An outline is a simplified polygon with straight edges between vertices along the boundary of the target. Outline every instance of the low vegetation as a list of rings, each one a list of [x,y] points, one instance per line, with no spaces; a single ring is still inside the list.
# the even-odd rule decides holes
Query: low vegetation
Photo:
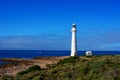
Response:
[[[87,57],[83,56],[81,57],[77,57],[77,56],[64,59],[65,60],[60,60],[58,63],[49,65],[50,64],[48,64],[46,69],[42,69],[38,66],[37,65],[33,66],[28,69],[24,71],[19,72],[15,77],[7,76],[4,77],[0,80],[120,80],[120,56],[118,55],[114,56],[97,56]]]

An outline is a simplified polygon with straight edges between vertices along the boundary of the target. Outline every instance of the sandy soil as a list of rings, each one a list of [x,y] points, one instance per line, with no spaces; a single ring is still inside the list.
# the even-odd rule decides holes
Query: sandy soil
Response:
[[[36,65],[38,65],[42,68],[46,68],[47,63],[48,64],[52,64],[56,63],[60,60],[65,59],[63,58],[67,58],[70,56],[62,56],[60,57],[40,57],[32,59],[24,59],[10,58],[2,58],[0,59],[1,61],[10,62],[10,64],[5,64],[1,66],[0,67],[0,76],[14,76],[19,72],[25,70],[31,66]]]

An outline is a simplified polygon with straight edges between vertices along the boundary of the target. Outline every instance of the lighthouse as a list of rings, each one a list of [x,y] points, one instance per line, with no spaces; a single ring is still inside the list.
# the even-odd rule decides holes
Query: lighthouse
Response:
[[[72,30],[72,34],[71,47],[71,55],[69,56],[73,56],[77,55],[77,45],[76,32],[77,31],[76,28],[76,24],[74,24],[76,23],[72,24],[72,28],[71,32]]]

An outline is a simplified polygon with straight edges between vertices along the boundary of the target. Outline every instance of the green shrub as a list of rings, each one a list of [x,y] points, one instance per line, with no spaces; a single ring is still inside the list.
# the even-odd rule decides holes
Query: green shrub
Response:
[[[1,80],[13,80],[15,78],[12,76],[5,76],[1,78],[0,79]]]
[[[19,72],[17,75],[23,75],[28,73],[31,72],[39,70],[41,70],[40,66],[36,65],[29,67],[27,70]]]
[[[62,64],[69,63],[73,63],[77,61],[78,59],[79,61],[79,57],[78,56],[74,56],[74,57],[65,58],[65,59],[59,61],[58,64]]]

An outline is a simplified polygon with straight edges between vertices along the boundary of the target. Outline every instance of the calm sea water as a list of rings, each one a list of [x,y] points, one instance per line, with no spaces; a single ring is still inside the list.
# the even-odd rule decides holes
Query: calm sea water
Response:
[[[0,50],[0,58],[32,58],[38,56],[69,56],[70,55],[70,51],[48,51],[34,50]],[[113,55],[120,54],[120,51],[93,51],[91,52],[95,55]],[[84,55],[86,51],[78,51],[77,54],[80,55]]]
[[[49,51],[35,50],[0,50],[0,58],[33,58],[39,56],[69,56],[70,55],[70,51]],[[120,54],[120,51],[92,51],[93,55],[116,55]],[[86,51],[78,51],[77,53],[80,57],[80,55],[84,55]],[[0,64],[2,64],[4,63],[0,61]]]

